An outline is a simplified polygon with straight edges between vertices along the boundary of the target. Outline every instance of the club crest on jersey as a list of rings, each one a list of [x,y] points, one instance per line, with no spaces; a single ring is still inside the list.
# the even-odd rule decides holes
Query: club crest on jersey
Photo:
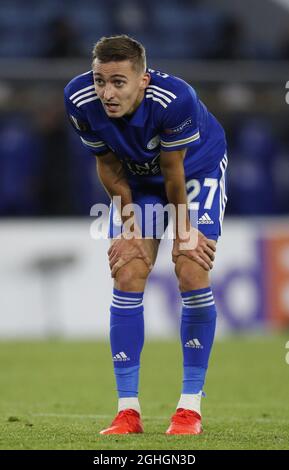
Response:
[[[154,149],[159,145],[160,141],[160,136],[158,135],[154,137],[148,142],[147,147],[147,149],[152,150]]]
[[[192,126],[193,122],[191,117],[189,117],[183,122],[177,126],[173,128],[169,129],[165,129],[164,132],[166,134],[177,134],[182,132],[185,127]]]

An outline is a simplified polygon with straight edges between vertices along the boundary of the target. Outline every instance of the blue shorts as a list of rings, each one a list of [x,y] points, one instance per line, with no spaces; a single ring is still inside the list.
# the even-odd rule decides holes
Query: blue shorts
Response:
[[[199,173],[186,176],[186,184],[188,201],[188,205],[190,212],[191,224],[206,236],[207,238],[217,240],[221,233],[223,219],[227,200],[226,189],[226,178],[227,156],[226,153],[219,163],[215,167]],[[153,238],[165,238],[164,234],[168,225],[170,213],[166,208],[168,201],[166,195],[164,183],[155,184],[152,182],[147,186],[140,185],[132,189],[132,194],[135,214],[139,225],[141,225],[142,233],[142,237]],[[110,209],[109,224],[109,238],[113,238],[117,236],[121,233],[122,227],[121,219],[116,207],[112,204]]]

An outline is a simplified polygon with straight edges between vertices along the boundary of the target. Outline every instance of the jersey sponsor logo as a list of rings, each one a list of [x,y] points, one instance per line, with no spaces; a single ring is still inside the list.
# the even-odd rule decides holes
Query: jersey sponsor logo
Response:
[[[183,128],[191,126],[193,125],[193,121],[191,117],[187,118],[187,119],[177,126],[173,128],[167,129],[164,130],[164,133],[167,134],[176,134],[180,133],[185,129]]]
[[[156,157],[149,161],[145,162],[141,164],[128,159],[125,162],[128,169],[133,175],[145,176],[148,175],[154,175],[160,173],[160,168],[159,159],[160,155],[159,153]]]
[[[156,148],[160,143],[160,136],[158,135],[154,137],[148,142],[147,147],[147,149],[152,150]]]

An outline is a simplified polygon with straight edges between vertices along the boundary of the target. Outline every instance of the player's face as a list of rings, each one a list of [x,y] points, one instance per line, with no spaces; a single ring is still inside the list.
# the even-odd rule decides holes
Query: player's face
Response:
[[[132,114],[136,109],[144,97],[144,89],[148,86],[150,79],[150,74],[139,72],[135,70],[132,63],[128,60],[126,61],[102,63],[95,59],[93,63],[93,73],[96,93],[97,93],[101,101],[108,116],[112,118],[118,118],[127,115]]]

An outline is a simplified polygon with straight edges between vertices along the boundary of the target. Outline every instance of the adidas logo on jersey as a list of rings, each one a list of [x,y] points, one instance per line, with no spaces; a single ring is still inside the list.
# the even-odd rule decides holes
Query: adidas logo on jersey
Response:
[[[197,338],[193,339],[192,339],[187,342],[186,341],[185,347],[191,348],[202,349],[203,349],[203,347]]]
[[[127,356],[124,352],[121,352],[119,353],[114,356],[113,357],[113,361],[115,362],[120,361],[124,362],[126,361],[130,361],[130,358],[128,357]]]
[[[202,217],[199,218],[198,223],[199,224],[212,224],[215,222],[213,222],[208,214],[209,213],[205,213]]]

